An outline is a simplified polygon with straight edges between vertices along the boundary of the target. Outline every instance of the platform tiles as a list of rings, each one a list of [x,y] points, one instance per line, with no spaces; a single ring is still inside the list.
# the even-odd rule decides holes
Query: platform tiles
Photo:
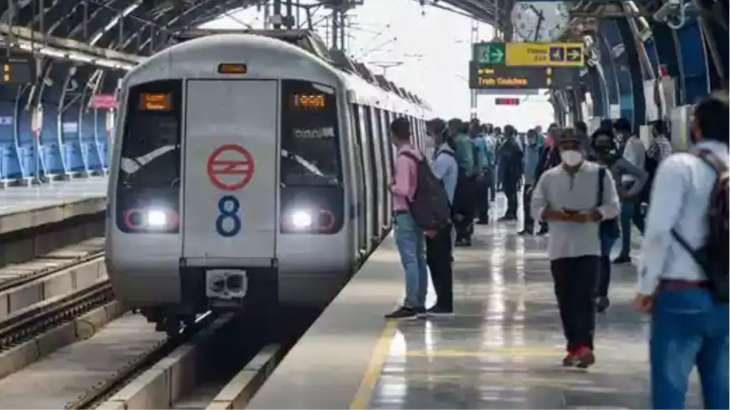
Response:
[[[455,255],[455,316],[404,321],[385,321],[382,316],[396,306],[403,293],[403,272],[391,238],[385,242],[290,352],[250,403],[248,408],[649,408],[648,318],[633,311],[630,304],[635,288],[635,268],[630,265],[615,265],[611,292],[612,307],[597,317],[596,344],[597,365],[587,370],[561,368],[564,343],[546,251],[547,238],[517,236],[518,223],[494,223],[486,227],[479,227],[472,248],[457,248]],[[687,401],[688,407],[701,407],[698,383],[695,378]]]
[[[107,184],[107,177],[91,177],[82,179],[67,181],[58,181],[42,185],[26,187],[11,187],[0,190],[0,234],[31,228],[45,224],[59,222],[75,216],[102,212],[106,207]]]

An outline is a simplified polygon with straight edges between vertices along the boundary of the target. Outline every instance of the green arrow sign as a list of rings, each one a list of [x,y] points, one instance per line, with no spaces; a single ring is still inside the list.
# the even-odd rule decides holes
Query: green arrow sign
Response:
[[[482,64],[504,65],[505,57],[505,43],[479,43],[474,45],[474,60]]]

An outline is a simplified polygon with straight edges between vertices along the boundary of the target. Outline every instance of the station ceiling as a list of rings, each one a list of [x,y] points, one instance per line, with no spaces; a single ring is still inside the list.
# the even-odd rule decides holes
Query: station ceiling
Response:
[[[32,35],[44,33],[57,39],[71,40],[79,43],[130,54],[149,54],[165,43],[173,33],[187,30],[237,9],[261,5],[262,0],[75,0],[9,0],[0,3],[0,34],[4,37],[17,37],[23,34],[16,30],[25,29],[25,37],[32,40]],[[493,25],[498,7],[508,10],[513,0],[413,0],[426,5],[448,9],[470,16]],[[329,3],[346,2],[358,2],[358,0],[324,0]],[[46,12],[40,13],[42,7]]]

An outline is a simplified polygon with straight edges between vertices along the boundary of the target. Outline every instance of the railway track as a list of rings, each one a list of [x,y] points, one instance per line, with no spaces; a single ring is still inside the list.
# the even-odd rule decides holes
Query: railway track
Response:
[[[100,381],[82,394],[76,399],[67,403],[64,407],[68,409],[79,409],[96,408],[104,401],[114,395],[132,380],[159,362],[192,338],[202,330],[215,323],[218,316],[211,312],[207,312],[198,316],[193,324],[187,328],[183,328],[176,337],[169,337],[163,341],[153,346],[147,351],[128,363],[117,371],[113,377]]]
[[[75,318],[89,311],[112,301],[113,295],[111,285],[108,280],[67,296],[52,303],[45,304],[25,311],[0,324],[0,351],[4,350],[37,336],[50,329]]]

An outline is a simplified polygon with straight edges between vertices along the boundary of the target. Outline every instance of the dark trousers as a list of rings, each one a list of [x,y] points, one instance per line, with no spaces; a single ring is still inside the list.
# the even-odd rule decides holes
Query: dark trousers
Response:
[[[427,262],[433,284],[437,297],[437,306],[447,310],[453,310],[452,246],[452,239],[451,237],[452,225],[441,229],[433,239],[427,237],[426,244]]]
[[[508,207],[505,216],[512,217],[517,217],[517,210],[518,202],[517,197],[518,191],[517,187],[518,183],[517,181],[511,181],[505,180],[503,183],[503,187],[505,194],[507,198],[507,203]]]
[[[494,202],[496,198],[496,190],[497,186],[496,181],[496,170],[492,167],[487,174],[487,179],[489,190],[489,195],[490,201]]]
[[[551,271],[554,279],[555,291],[557,297],[561,319],[565,336],[567,340],[567,350],[573,352],[582,347],[593,349],[593,342],[595,323],[594,297],[599,268],[599,256],[582,256],[580,257],[556,259],[551,261]]]
[[[454,200],[454,226],[456,233],[457,240],[469,240],[473,232],[473,224],[475,208],[475,177],[470,177],[459,175]]]
[[[633,201],[625,201],[621,203],[621,215],[620,220],[622,235],[622,243],[621,256],[627,256],[630,254],[631,246],[631,226],[632,222],[639,230],[643,235],[644,229],[644,218],[641,212],[641,206],[639,202]]]
[[[483,222],[488,220],[489,216],[489,184],[488,177],[485,175],[476,179],[476,211],[479,221]]]
[[[522,204],[523,212],[524,230],[530,233],[533,233],[534,227],[534,221],[531,215],[530,208],[532,193],[532,185],[525,185],[523,193],[523,199]]]

